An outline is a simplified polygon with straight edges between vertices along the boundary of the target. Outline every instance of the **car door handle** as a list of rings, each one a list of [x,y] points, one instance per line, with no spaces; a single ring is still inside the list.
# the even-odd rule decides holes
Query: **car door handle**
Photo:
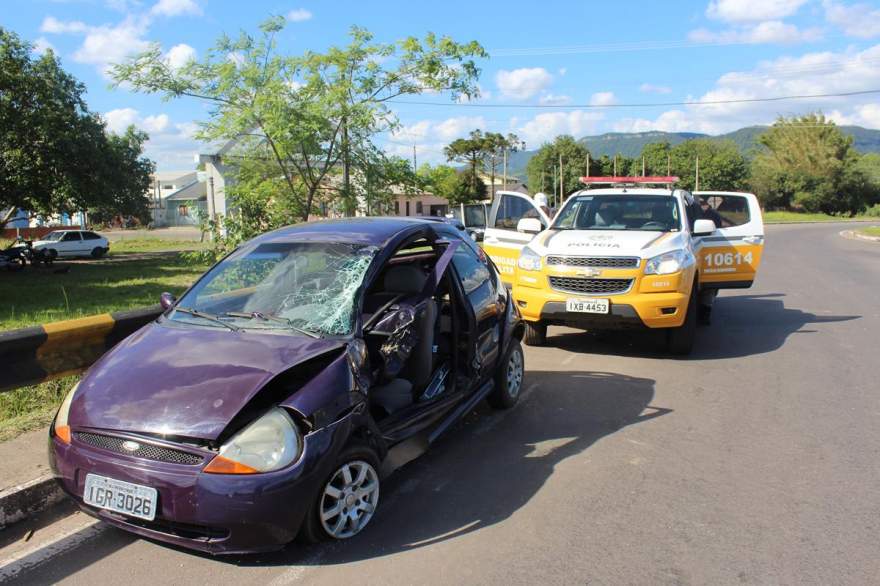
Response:
[[[748,236],[743,238],[743,241],[754,244],[762,241],[762,237],[758,236]]]

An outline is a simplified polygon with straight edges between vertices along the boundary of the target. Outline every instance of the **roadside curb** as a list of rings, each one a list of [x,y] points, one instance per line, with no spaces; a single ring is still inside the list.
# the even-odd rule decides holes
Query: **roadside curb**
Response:
[[[787,221],[765,222],[765,226],[796,224],[854,224],[877,223],[877,219],[860,219],[858,220],[799,220]]]
[[[51,474],[46,474],[25,483],[13,486],[0,491],[0,530],[26,518],[62,500],[63,492]]]
[[[845,238],[864,241],[873,242],[880,242],[880,237],[865,235],[853,230],[845,230],[840,232],[840,235]]]

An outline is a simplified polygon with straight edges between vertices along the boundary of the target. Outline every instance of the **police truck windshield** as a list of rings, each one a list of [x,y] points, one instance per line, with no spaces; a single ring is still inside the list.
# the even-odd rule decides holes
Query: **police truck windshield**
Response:
[[[580,195],[571,197],[553,224],[552,229],[575,230],[624,230],[669,232],[681,230],[680,212],[675,199],[671,196],[612,194],[614,195]]]

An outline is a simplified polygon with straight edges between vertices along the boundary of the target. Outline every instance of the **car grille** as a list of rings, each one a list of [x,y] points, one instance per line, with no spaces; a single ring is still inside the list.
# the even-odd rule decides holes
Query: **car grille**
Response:
[[[546,265],[556,265],[580,267],[622,268],[637,268],[641,260],[637,257],[590,257],[568,256],[548,256],[546,260]]]
[[[564,292],[584,294],[603,294],[607,295],[624,293],[629,290],[632,284],[633,279],[612,279],[590,278],[565,277],[549,276],[550,285],[553,289]]]
[[[92,446],[118,453],[157,461],[180,464],[195,465],[203,462],[203,457],[195,454],[139,441],[135,442],[141,446],[135,450],[128,450],[123,447],[123,443],[128,440],[118,437],[85,432],[78,432],[74,434],[77,440]]]

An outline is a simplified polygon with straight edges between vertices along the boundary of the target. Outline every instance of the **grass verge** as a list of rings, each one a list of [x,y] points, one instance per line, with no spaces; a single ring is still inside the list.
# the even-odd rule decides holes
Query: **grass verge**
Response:
[[[188,263],[176,252],[129,260],[113,259],[97,262],[70,263],[59,261],[49,268],[28,266],[24,270],[13,273],[0,270],[0,330],[17,328],[108,312],[137,308],[155,304],[164,290],[178,295],[206,269],[205,265]]]
[[[77,380],[78,376],[69,376],[33,386],[0,393],[0,441],[6,441],[26,432],[48,426],[62,400],[67,392]]]
[[[138,239],[124,240],[114,241],[110,243],[110,255],[116,255],[122,253],[155,252],[187,251],[198,250],[202,250],[208,246],[209,242],[187,241],[180,241],[156,239]]]
[[[767,211],[763,213],[763,219],[765,224],[800,222],[835,222],[858,221],[872,220],[876,218],[865,216],[855,216],[851,217],[845,216],[837,216],[820,213],[811,213],[784,211]]]
[[[880,226],[873,226],[860,229],[859,232],[867,236],[880,237]]]

